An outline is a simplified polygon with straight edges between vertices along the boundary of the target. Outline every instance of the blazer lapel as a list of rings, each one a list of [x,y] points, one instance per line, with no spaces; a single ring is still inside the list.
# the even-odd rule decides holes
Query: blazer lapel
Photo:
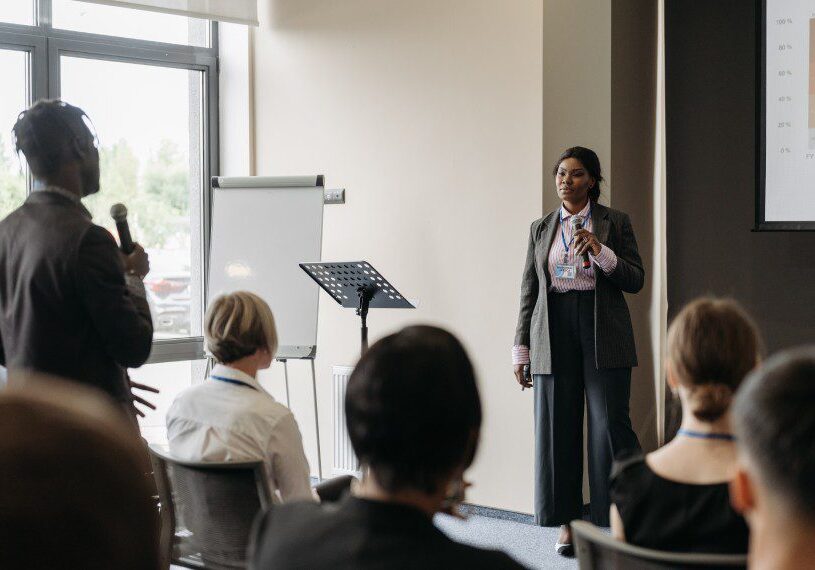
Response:
[[[543,247],[543,264],[545,273],[547,280],[547,285],[551,284],[551,276],[549,272],[548,262],[549,252],[551,249],[553,241],[555,237],[555,232],[557,224],[557,215],[559,209],[547,215],[544,219],[540,242]]]
[[[591,216],[594,233],[601,244],[608,245],[607,242],[609,236],[610,226],[608,210],[605,206],[595,203],[592,209],[592,214]]]

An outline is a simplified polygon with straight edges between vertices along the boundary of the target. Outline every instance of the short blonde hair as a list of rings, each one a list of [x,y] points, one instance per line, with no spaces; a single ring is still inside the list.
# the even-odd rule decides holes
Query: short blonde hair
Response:
[[[267,349],[274,357],[278,347],[278,340],[274,317],[268,304],[258,296],[245,290],[219,296],[210,304],[205,317],[205,338],[208,349],[219,363],[229,363],[253,354],[260,349]]]

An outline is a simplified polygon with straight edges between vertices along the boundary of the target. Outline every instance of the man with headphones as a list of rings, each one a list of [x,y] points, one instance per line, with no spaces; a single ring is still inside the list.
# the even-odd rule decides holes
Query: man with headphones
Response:
[[[133,405],[132,387],[150,389],[128,381],[125,368],[141,366],[148,358],[151,348],[153,328],[142,280],[149,271],[149,259],[142,247],[137,245],[131,255],[122,254],[108,231],[92,222],[90,213],[81,203],[81,198],[100,191],[99,153],[89,119],[81,109],[58,100],[41,100],[20,115],[13,129],[17,151],[25,155],[33,180],[32,192],[23,204],[0,222],[0,362],[13,374],[15,370],[31,370],[71,379],[98,388],[126,407],[129,413],[140,413]]]

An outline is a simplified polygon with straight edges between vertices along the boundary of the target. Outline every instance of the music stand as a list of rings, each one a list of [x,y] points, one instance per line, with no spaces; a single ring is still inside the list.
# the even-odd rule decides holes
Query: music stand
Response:
[[[363,355],[368,346],[367,316],[369,308],[384,308],[411,309],[415,307],[409,302],[377,271],[366,261],[299,263],[300,268],[304,271],[327,293],[344,308],[356,308],[356,313],[361,319],[361,351]]]

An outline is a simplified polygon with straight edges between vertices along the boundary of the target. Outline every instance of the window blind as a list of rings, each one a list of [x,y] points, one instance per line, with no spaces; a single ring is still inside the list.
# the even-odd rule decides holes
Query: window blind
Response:
[[[79,0],[85,2],[181,15],[191,17],[244,24],[258,26],[257,9],[257,0]]]

